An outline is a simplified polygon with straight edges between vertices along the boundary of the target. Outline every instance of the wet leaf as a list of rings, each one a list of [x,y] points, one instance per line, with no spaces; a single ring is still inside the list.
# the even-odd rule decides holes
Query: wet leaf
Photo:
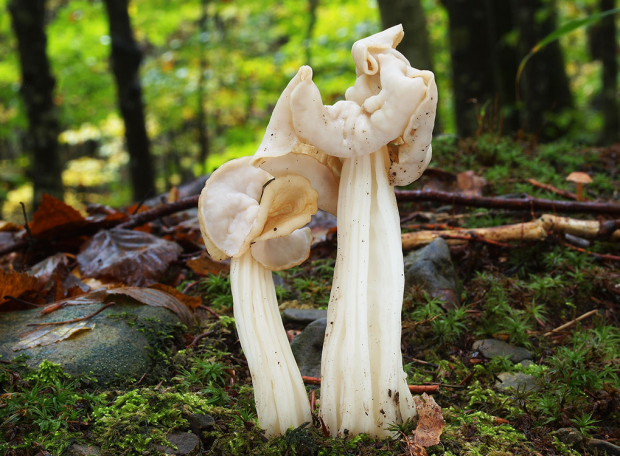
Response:
[[[38,279],[30,274],[11,271],[5,271],[0,268],[0,304],[6,302],[5,296],[19,297],[26,292],[31,291],[37,291],[40,287],[40,283]]]
[[[67,267],[68,265],[68,260],[66,256],[60,253],[58,253],[47,258],[36,264],[30,268],[29,273],[43,282],[49,282],[56,275],[60,276],[63,280],[68,275],[69,271]]]
[[[207,253],[203,253],[200,257],[187,261],[186,265],[195,273],[199,275],[206,275],[210,274],[217,275],[222,272],[228,272],[230,269],[230,264],[225,261],[217,261],[212,259]]]
[[[49,195],[44,194],[41,200],[40,206],[34,214],[32,222],[29,227],[33,237],[40,239],[50,239],[62,232],[71,231],[86,224],[86,219],[75,209],[61,201]]]
[[[414,443],[424,447],[428,447],[439,444],[444,425],[444,420],[441,408],[432,397],[425,393],[420,396],[413,396],[419,418],[416,430],[414,432]]]
[[[85,243],[77,257],[82,276],[100,279],[108,279],[117,280],[132,286],[142,286],[154,283],[162,276],[172,261],[176,260],[181,252],[181,248],[178,244],[160,239],[148,233],[130,230],[122,230],[100,231],[90,240]]]
[[[180,319],[183,323],[189,327],[193,326],[194,317],[188,306],[172,295],[164,291],[151,288],[126,287],[108,290],[108,295],[124,295],[129,297],[144,304],[155,307],[164,307],[174,312]]]
[[[78,331],[94,329],[95,323],[89,320],[84,320],[82,321],[60,325],[46,326],[36,330],[20,338],[21,340],[11,348],[13,351],[17,351],[35,347],[38,346],[44,346],[64,340],[70,337]]]

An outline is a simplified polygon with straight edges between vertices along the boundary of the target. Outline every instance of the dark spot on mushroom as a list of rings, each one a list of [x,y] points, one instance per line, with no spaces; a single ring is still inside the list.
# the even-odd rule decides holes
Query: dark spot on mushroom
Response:
[[[391,399],[392,395],[392,390],[390,389],[388,389],[388,395]]]
[[[277,231],[277,227],[274,227],[273,231],[275,231],[273,232]]]
[[[397,406],[399,405],[399,392],[396,392],[394,397],[394,401]]]
[[[344,435],[348,435],[349,434],[349,430],[348,429],[344,429],[343,431]]]
[[[381,408],[380,413],[383,414],[385,416],[386,415],[384,410],[382,409]]]

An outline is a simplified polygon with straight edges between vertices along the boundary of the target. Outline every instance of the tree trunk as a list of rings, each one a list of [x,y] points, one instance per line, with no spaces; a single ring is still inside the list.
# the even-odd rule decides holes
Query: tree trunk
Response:
[[[556,41],[545,47],[531,58],[525,67],[521,78],[519,92],[524,103],[522,123],[525,131],[536,134],[543,140],[552,140],[562,135],[567,129],[567,125],[562,125],[549,118],[553,115],[561,113],[564,109],[572,107],[572,99],[560,44]],[[519,58],[523,58],[539,41],[556,29],[555,3],[545,0],[512,0],[512,10],[519,29]]]
[[[420,0],[378,0],[378,4],[381,16],[382,24],[383,28],[385,29],[402,23],[405,35],[402,42],[399,44],[398,49],[410,62],[413,67],[420,69],[434,71],[432,55],[427,28],[427,23],[425,14]],[[439,116],[436,116],[434,133],[439,133]]]
[[[207,68],[206,49],[206,42],[203,37],[207,34],[207,12],[208,0],[202,0],[201,6],[202,12],[200,23],[200,29],[201,33],[200,42],[200,54],[199,75],[197,95],[198,95],[198,131],[200,152],[199,155],[199,160],[202,166],[202,170],[203,174],[207,174],[207,160],[209,153],[210,143],[209,145],[208,122],[207,113],[205,105],[205,88],[206,84],[205,77],[205,72]]]
[[[492,30],[491,25],[493,21],[487,2],[479,0],[444,0],[449,17],[450,50],[451,54],[457,130],[459,135],[465,137],[473,135],[480,130],[482,111],[488,112],[495,107],[496,83],[496,63],[493,58],[494,54]]]
[[[26,108],[29,123],[28,138],[24,141],[26,149],[30,152],[31,166],[30,172],[34,183],[33,204],[37,205],[43,193],[47,193],[61,199],[63,196],[61,166],[58,154],[58,137],[60,130],[57,110],[53,95],[55,80],[51,73],[50,67],[46,52],[47,38],[45,32],[45,0],[12,0],[8,7],[12,20],[13,29],[17,38],[22,74],[21,92]]]
[[[308,0],[308,12],[309,20],[308,25],[304,42],[306,58],[306,65],[311,66],[312,57],[311,52],[311,44],[313,31],[316,24],[317,16],[317,9],[319,5],[319,0]]]
[[[148,194],[155,194],[154,175],[150,153],[150,145],[146,130],[142,92],[139,76],[139,69],[142,57],[142,53],[134,39],[128,12],[128,0],[104,0],[109,18],[110,34],[112,45],[111,55],[112,69],[116,80],[119,105],[125,124],[125,134],[130,160],[130,171],[133,188],[133,197],[136,201],[141,200]]]
[[[620,116],[618,103],[617,99],[618,95],[618,86],[617,79],[618,75],[617,48],[615,14],[602,19],[598,30],[599,38],[598,42],[599,46],[598,50],[602,64],[603,79],[602,108],[604,119],[604,126],[601,141],[606,144],[614,143],[620,141]],[[600,11],[612,10],[615,6],[615,0],[599,0]]]

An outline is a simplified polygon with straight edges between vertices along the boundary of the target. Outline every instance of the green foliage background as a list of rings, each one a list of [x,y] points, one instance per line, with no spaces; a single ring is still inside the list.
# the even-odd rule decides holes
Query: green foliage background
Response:
[[[198,162],[198,120],[201,54],[205,56],[204,89],[211,154],[206,165],[209,171],[233,157],[254,153],[279,94],[302,64],[311,64],[325,103],[335,102],[354,81],[354,68],[349,49],[355,40],[381,30],[379,12],[375,0],[321,0],[317,10],[317,20],[310,39],[307,35],[310,18],[308,2],[295,0],[207,0],[207,27],[201,27],[203,0],[131,0],[130,13],[135,35],[145,52],[142,75],[148,126],[158,171],[157,186],[160,192],[202,173],[203,164]],[[80,208],[87,202],[121,205],[130,201],[127,170],[128,155],[123,150],[123,125],[117,109],[115,88],[109,66],[110,41],[104,3],[100,0],[48,0],[48,51],[57,81],[56,99],[61,115],[66,201]],[[2,219],[20,219],[18,201],[30,201],[32,189],[27,177],[28,158],[22,153],[20,143],[27,126],[23,106],[19,96],[20,78],[19,64],[9,14],[5,14],[9,0],[0,0],[0,93],[0,201],[3,205]],[[592,61],[587,48],[587,29],[581,29],[561,39],[576,106],[575,139],[590,141],[601,124],[601,117],[591,106],[600,88],[600,62]],[[445,134],[455,131],[451,89],[447,15],[439,0],[423,0],[428,23],[440,96],[440,108]],[[560,23],[596,12],[596,0],[556,1]]]

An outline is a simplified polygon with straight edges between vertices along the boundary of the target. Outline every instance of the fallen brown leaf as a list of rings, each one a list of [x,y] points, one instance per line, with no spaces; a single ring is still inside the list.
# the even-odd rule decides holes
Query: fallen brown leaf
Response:
[[[38,279],[30,274],[11,271],[5,271],[0,268],[0,304],[6,302],[5,296],[9,296],[17,298],[26,292],[31,291],[37,291],[40,287],[40,283]]]
[[[76,256],[82,276],[100,279],[114,279],[132,286],[142,286],[149,285],[157,281],[164,273],[172,261],[176,260],[181,252],[181,248],[178,244],[161,239],[148,233],[130,230],[117,230],[101,231],[83,245],[81,252]]]
[[[32,236],[39,239],[50,239],[61,232],[75,229],[78,227],[86,224],[85,218],[75,209],[61,201],[47,194],[43,194],[39,207],[33,215],[32,223],[29,226]]]
[[[466,195],[479,196],[482,194],[482,190],[487,184],[486,180],[482,177],[477,175],[473,170],[469,170],[457,174],[457,186],[460,192],[466,194]]]
[[[202,304],[202,298],[197,296],[195,297],[186,295],[182,293],[176,289],[170,286],[159,283],[156,283],[150,287],[150,288],[162,291],[168,293],[177,299],[182,302],[191,309],[195,309]]]
[[[216,275],[222,272],[228,272],[230,269],[230,263],[223,261],[217,261],[212,259],[207,253],[203,253],[200,257],[187,261],[186,264],[194,273],[201,275],[206,275],[211,274]]]
[[[432,397],[425,393],[420,396],[414,396],[413,398],[419,417],[417,426],[414,432],[414,443],[424,447],[428,447],[439,444],[444,425],[444,420],[441,408]]]
[[[175,313],[185,325],[189,327],[193,326],[194,320],[194,315],[186,305],[175,297],[167,292],[150,288],[126,287],[109,290],[106,291],[110,295],[124,295],[129,297],[144,304],[155,307],[163,307],[168,309]]]

